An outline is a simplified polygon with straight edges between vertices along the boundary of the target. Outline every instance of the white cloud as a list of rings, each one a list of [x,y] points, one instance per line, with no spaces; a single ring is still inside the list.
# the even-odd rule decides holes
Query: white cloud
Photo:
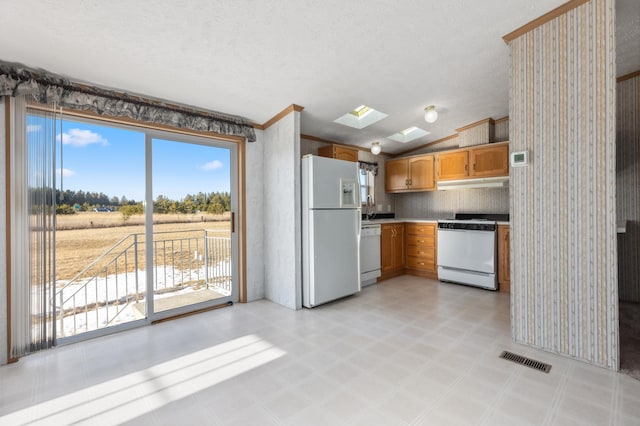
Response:
[[[35,125],[27,125],[26,131],[28,132],[26,133],[35,133],[41,130],[42,128],[42,126],[41,125],[37,125],[33,124]]]
[[[77,147],[83,147],[92,144],[100,144],[105,146],[110,144],[108,142],[104,137],[97,133],[93,132],[89,130],[84,130],[75,128],[61,134],[56,137],[59,142],[62,139],[64,145],[69,145]]]
[[[222,162],[218,160],[214,160],[212,161],[207,163],[202,166],[202,169],[205,170],[209,171],[210,170],[216,170],[221,168],[224,166]]]
[[[61,176],[61,172],[63,177],[70,177],[75,175],[76,173],[75,171],[68,169],[65,168],[61,169],[57,169],[56,171],[58,178]]]

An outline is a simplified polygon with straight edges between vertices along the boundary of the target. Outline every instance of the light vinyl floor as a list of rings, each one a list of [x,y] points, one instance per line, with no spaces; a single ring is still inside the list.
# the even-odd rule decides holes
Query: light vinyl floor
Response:
[[[640,382],[624,375],[510,342],[509,295],[407,276],[403,276],[364,289],[361,294],[311,310],[292,311],[265,300],[230,307],[57,348],[25,357],[16,364],[0,367],[0,425],[30,424],[151,425],[562,425],[640,425]],[[504,349],[553,364],[549,375],[497,358]]]

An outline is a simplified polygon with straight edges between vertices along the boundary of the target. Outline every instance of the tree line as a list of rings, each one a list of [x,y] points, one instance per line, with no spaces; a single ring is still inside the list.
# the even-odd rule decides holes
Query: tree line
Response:
[[[68,190],[62,191],[56,189],[56,213],[61,214],[71,214],[81,211],[92,211],[96,209],[108,209],[112,211],[119,211],[127,217],[136,214],[142,214],[144,210],[143,203],[126,197],[109,196],[101,192],[79,191]],[[200,192],[196,194],[188,194],[181,200],[172,199],[160,194],[153,202],[153,213],[168,214],[182,213],[187,214],[202,212],[214,214],[221,214],[231,210],[231,200],[229,192],[216,192],[206,193]],[[31,195],[35,199],[44,194],[33,191]]]

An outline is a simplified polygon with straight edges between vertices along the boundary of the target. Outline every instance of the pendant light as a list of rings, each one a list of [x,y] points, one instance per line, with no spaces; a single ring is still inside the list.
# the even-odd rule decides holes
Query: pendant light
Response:
[[[372,141],[371,152],[372,154],[376,155],[380,154],[381,150],[380,142],[376,141],[374,141],[373,143]]]
[[[438,114],[434,105],[432,105],[425,108],[425,114],[424,118],[426,122],[430,123],[434,123],[437,119],[438,118]]]

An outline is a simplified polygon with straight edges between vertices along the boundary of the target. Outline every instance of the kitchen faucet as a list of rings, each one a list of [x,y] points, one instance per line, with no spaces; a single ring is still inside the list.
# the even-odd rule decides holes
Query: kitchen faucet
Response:
[[[371,194],[368,194],[366,198],[366,202],[365,209],[366,219],[369,220],[373,219],[375,216],[375,206],[373,202]]]

